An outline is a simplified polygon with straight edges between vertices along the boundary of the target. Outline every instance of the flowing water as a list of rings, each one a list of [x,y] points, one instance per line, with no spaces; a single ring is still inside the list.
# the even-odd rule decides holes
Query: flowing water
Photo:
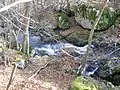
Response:
[[[87,50],[88,45],[86,45],[83,47],[81,47],[75,46],[69,43],[60,42],[58,43],[49,43],[42,41],[40,37],[38,36],[30,36],[30,45],[34,48],[36,55],[42,56],[45,55],[52,56],[50,55],[58,57],[60,56],[60,57],[62,56],[64,52],[61,51],[64,50],[74,58],[72,59],[74,59],[77,60],[75,59],[79,60],[79,57],[80,59],[82,54],[82,58],[83,57]],[[82,74],[89,76],[94,74],[99,68],[100,65],[97,63],[93,61],[90,63],[86,64],[85,68],[82,72]],[[92,53],[96,54],[94,53],[97,52],[97,54],[100,53],[102,55],[103,53],[103,56],[106,52],[109,53],[114,50],[114,47],[109,48],[111,47],[107,46],[108,47],[102,47],[99,49],[93,46],[90,46],[94,49],[95,49]],[[106,57],[116,57],[116,55],[119,56],[120,54],[120,50],[116,50],[118,51],[117,54],[115,53],[116,51],[114,53],[106,55]],[[22,43],[23,37],[23,35],[20,35],[18,39],[20,43]],[[100,49],[103,49],[103,52],[102,52],[98,52],[102,50]]]
[[[83,46],[85,47],[78,47],[73,45],[69,43],[65,43],[61,42],[57,43],[43,43],[45,42],[40,40],[42,39],[38,36],[30,36],[29,41],[30,39],[30,44],[34,49],[36,53],[36,54],[41,56],[42,55],[50,55],[59,56],[62,49],[67,49],[68,51],[68,49],[73,52],[77,54],[79,55],[77,56],[81,55],[84,55],[87,49],[87,47],[88,45]],[[20,35],[18,38],[19,42],[22,43],[23,37],[23,35]]]
[[[45,42],[40,40],[42,39],[38,36],[30,36],[29,40],[30,38],[30,44],[34,49],[36,54],[40,56],[47,55],[52,56],[50,55],[55,56],[60,57],[58,56],[62,57],[60,56],[64,54],[62,53],[66,53],[68,54],[72,57],[74,58],[72,59],[79,59],[82,54],[82,58],[83,57],[87,50],[88,45],[86,45],[83,47],[81,47],[75,46],[69,43],[65,43],[61,42],[57,43],[43,43]],[[85,69],[85,72],[86,75],[94,74],[94,73],[97,69],[99,67],[96,67],[92,68],[94,67],[89,67],[89,71],[87,68],[87,73]],[[23,37],[23,35],[20,35],[18,38],[19,42],[22,43]],[[65,52],[62,52],[62,50],[65,50]],[[93,45],[92,47],[94,47]]]

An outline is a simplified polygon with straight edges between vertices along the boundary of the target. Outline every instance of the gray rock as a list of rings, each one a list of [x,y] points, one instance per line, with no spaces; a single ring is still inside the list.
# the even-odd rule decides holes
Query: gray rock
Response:
[[[24,69],[25,67],[25,60],[22,60],[16,63],[17,68]]]
[[[99,68],[96,73],[100,76],[100,77],[105,78],[109,76],[112,76],[114,74],[120,73],[120,59],[118,58],[119,59],[115,58],[117,59],[104,59],[100,60],[100,64]]]

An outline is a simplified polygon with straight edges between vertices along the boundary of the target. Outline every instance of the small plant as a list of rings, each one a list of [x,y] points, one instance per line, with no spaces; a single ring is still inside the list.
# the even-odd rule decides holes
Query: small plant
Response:
[[[33,52],[34,49],[33,48],[30,44],[29,47],[29,53],[30,57],[34,56],[35,52]],[[23,48],[21,44],[19,42],[19,48],[20,48],[18,52],[19,54],[23,54],[23,53]],[[25,55],[27,56],[27,54],[24,54]]]
[[[70,27],[70,26],[67,14],[63,12],[60,12],[58,15],[58,27],[62,29],[66,29]]]

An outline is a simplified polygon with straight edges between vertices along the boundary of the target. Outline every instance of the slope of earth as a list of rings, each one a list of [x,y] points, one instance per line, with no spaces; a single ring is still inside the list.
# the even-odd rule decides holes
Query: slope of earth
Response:
[[[10,90],[68,90],[68,89],[71,85],[71,83],[73,80],[75,76],[75,75],[71,73],[72,69],[76,69],[74,68],[79,65],[79,62],[67,57],[61,58],[57,58],[53,57],[43,56],[44,57],[39,57],[31,58],[27,66],[24,70],[18,69],[17,68],[15,72],[14,79],[10,87]],[[0,65],[0,90],[6,90],[7,85],[9,81],[11,72],[13,67],[12,66],[6,67],[4,65]],[[35,74],[37,71],[38,73],[35,76]],[[41,70],[38,72],[39,68]]]

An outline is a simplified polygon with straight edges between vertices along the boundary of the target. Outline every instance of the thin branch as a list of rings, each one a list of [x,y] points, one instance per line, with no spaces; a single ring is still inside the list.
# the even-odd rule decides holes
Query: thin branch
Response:
[[[10,20],[6,17],[0,14],[1,18],[2,17],[12,24],[13,24],[13,26],[17,28],[21,31],[23,32],[23,30],[17,26]]]
[[[18,15],[23,18],[29,19],[29,17],[27,17],[21,14],[17,11],[12,8],[9,10],[13,11],[16,15]],[[32,19],[29,20],[32,21],[34,23],[40,23]],[[0,4],[3,8],[5,5],[0,3]]]
[[[28,25],[22,22],[12,13],[10,13],[14,16],[12,17],[15,17],[17,21],[21,24],[25,26],[28,26],[30,28],[34,29],[36,27],[29,26]],[[28,19],[30,18],[26,18],[24,19]]]
[[[74,56],[73,56],[66,51],[62,49],[60,50],[68,56],[74,58]]]
[[[28,78],[28,80],[30,80],[36,76],[40,71],[41,70],[48,66],[49,62],[44,65],[44,66],[39,68],[33,75]]]
[[[4,7],[0,9],[0,13],[9,9],[19,4],[32,1],[33,0],[20,0],[18,1],[17,1],[9,5],[5,6]]]
[[[15,15],[12,13],[10,14],[14,15],[12,16],[16,18],[19,23],[25,26],[27,26],[27,25],[21,22],[18,18],[18,17],[15,16],[18,15],[26,19],[28,19],[30,18],[23,16],[25,15],[22,15],[15,10],[11,9],[9,9],[15,13]],[[30,19],[30,20],[35,23],[40,23],[38,22],[37,22],[32,19]],[[29,26],[29,28],[33,28],[32,29],[36,27]],[[1,6],[5,6],[4,5],[0,3]],[[14,26],[16,27],[15,24]],[[6,18],[7,18],[7,17],[6,16]],[[13,23],[12,22],[12,24],[13,24]],[[17,26],[17,28],[18,28],[18,27]]]
[[[14,74],[16,70],[16,64],[14,64],[14,66],[12,70],[9,82],[7,86],[6,90],[9,90],[9,88],[12,82]]]
[[[96,60],[104,58],[111,55],[112,54],[119,50],[120,50],[120,48],[118,48],[113,51],[105,55],[98,57]]]
[[[16,11],[14,11],[16,14],[23,18],[29,19],[29,17],[27,17],[23,15]],[[40,23],[36,21],[30,18],[30,21],[34,22],[35,23]]]
[[[101,11],[95,21],[95,23],[94,23],[90,33],[88,41],[88,45],[86,53],[84,58],[81,63],[82,66],[79,67],[77,73],[78,75],[80,71],[83,71],[87,62],[88,53],[90,49],[91,45],[94,32],[94,30],[95,30],[100,19],[104,11],[104,10],[106,7],[109,1],[110,0],[106,0],[104,5]]]

